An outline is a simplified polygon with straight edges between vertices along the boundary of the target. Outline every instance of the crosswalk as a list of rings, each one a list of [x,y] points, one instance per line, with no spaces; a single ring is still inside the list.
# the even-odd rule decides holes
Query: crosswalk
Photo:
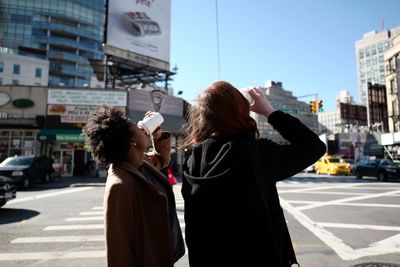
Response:
[[[29,233],[32,235],[21,236],[10,240],[5,250],[3,249],[0,254],[0,266],[4,266],[11,263],[24,262],[24,264],[14,266],[28,266],[28,263],[34,266],[53,266],[44,264],[35,264],[35,263],[55,260],[59,261],[74,260],[97,259],[96,263],[83,265],[85,266],[105,266],[104,235],[104,220],[103,215],[104,211],[102,206],[94,206],[90,209],[77,211],[72,214],[68,214],[65,218],[60,218],[57,224],[51,224],[50,220],[48,225],[43,225],[40,229]],[[185,226],[184,219],[184,202],[180,192],[180,185],[173,188],[176,195],[176,203],[178,217],[183,234]],[[56,266],[64,266],[62,262]]]

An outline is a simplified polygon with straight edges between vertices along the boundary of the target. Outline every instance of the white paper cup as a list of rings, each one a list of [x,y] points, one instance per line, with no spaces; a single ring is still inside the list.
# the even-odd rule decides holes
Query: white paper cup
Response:
[[[147,134],[151,136],[151,135],[157,127],[161,125],[164,121],[163,116],[159,113],[158,112],[148,117],[146,117],[142,120],[138,122],[138,127],[140,127],[144,129]]]
[[[241,89],[240,91],[245,98],[246,98],[250,105],[251,107],[255,102],[253,98],[245,89]]]

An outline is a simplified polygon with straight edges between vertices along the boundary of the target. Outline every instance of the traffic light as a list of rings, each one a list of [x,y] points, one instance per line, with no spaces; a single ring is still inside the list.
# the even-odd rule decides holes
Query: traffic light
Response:
[[[323,101],[322,100],[318,100],[318,107],[317,105],[318,109],[318,112],[323,112],[324,111],[323,108]]]
[[[310,111],[313,113],[317,113],[317,102],[314,98],[311,102],[310,100]]]

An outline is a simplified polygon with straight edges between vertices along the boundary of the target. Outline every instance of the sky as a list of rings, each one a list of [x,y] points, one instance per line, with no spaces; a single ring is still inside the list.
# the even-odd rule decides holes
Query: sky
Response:
[[[400,25],[400,0],[226,0],[199,0],[195,1],[171,0],[171,45],[170,66],[179,68],[171,83],[175,92],[183,91],[181,97],[190,102],[194,101],[202,89],[214,81],[223,80],[230,82],[237,88],[249,86],[264,86],[265,82],[270,80],[282,82],[284,89],[292,92],[295,97],[318,93],[318,98],[323,100],[325,111],[335,111],[337,96],[341,90],[348,90],[355,101],[359,103],[355,42],[363,38],[364,33],[374,30],[389,29]],[[313,96],[298,99],[308,103]]]

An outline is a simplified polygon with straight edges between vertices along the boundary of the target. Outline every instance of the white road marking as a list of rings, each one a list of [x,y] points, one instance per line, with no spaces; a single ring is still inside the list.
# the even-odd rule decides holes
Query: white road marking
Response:
[[[71,252],[65,251],[52,251],[50,252],[36,252],[14,253],[0,253],[0,261],[9,261],[32,260],[42,260],[63,259],[68,259],[91,258],[101,258],[105,257],[105,251],[69,251]]]
[[[279,193],[297,193],[301,192],[318,191],[327,189],[329,190],[333,189],[346,188],[360,186],[363,184],[359,183],[361,184],[344,184],[334,186],[334,185],[325,186],[317,187],[308,187],[297,189],[283,190],[279,190]]]
[[[281,191],[278,193],[283,194],[288,193],[305,194],[319,194],[336,195],[372,195],[369,193],[361,193],[345,192],[341,192],[323,191],[316,191],[318,192],[310,191],[305,191],[293,192]]]
[[[95,187],[82,187],[80,188],[75,188],[62,191],[59,191],[51,193],[41,194],[29,197],[15,199],[8,202],[7,205],[12,204],[35,200],[52,197],[61,195],[66,194],[74,193],[84,191],[93,189]]]
[[[62,225],[48,226],[43,229],[45,231],[54,231],[71,230],[79,230],[98,229],[103,229],[105,225],[101,224],[88,224],[86,225]]]
[[[10,242],[12,243],[44,243],[65,242],[93,242],[104,241],[104,236],[102,235],[93,235],[91,236],[55,236],[33,237],[24,237],[15,239]]]
[[[303,208],[296,208],[289,204],[289,202],[281,198],[280,200],[282,207],[304,226],[308,230],[315,235],[329,247],[336,252],[338,256],[344,260],[355,260],[363,257],[394,253],[400,253],[400,233],[380,241],[370,244],[367,248],[354,249],[348,245],[342,240],[324,228],[325,227],[335,227],[360,229],[383,230],[400,231],[400,227],[390,226],[368,225],[347,224],[314,222],[302,212]],[[337,201],[319,202],[308,205],[307,208],[321,207],[322,206],[343,204],[344,202],[370,198],[374,198],[378,197],[398,194],[398,191],[384,192],[386,193],[375,194],[370,197],[366,196],[349,198]]]
[[[104,217],[102,216],[98,216],[94,217],[77,217],[67,218],[64,220],[69,221],[87,221],[100,220],[104,220]]]
[[[105,209],[101,206],[97,206],[92,208],[94,209],[92,210],[103,210]]]
[[[400,227],[394,226],[371,225],[357,224],[334,223],[322,222],[316,222],[317,225],[322,227],[335,228],[339,228],[358,229],[379,230],[382,231],[399,231],[400,233]]]
[[[390,204],[382,204],[364,203],[336,203],[330,205],[339,206],[351,206],[370,207],[376,207],[395,208],[400,208],[400,205]],[[289,203],[294,204],[315,204],[324,203],[326,202],[318,201],[303,201],[289,200],[291,201],[285,200]]]
[[[87,211],[85,212],[80,212],[79,215],[82,216],[91,216],[100,215],[104,215],[104,212],[102,211]]]
[[[394,195],[400,193],[400,190],[395,190],[397,191],[392,191],[381,193],[375,194],[371,194],[366,196],[362,196],[347,198],[329,201],[328,201],[321,203],[316,204],[312,204],[302,207],[299,208],[299,210],[303,210],[315,208],[324,206],[333,205],[338,203],[342,203],[347,202],[360,200],[374,198],[378,198],[378,197]]]

